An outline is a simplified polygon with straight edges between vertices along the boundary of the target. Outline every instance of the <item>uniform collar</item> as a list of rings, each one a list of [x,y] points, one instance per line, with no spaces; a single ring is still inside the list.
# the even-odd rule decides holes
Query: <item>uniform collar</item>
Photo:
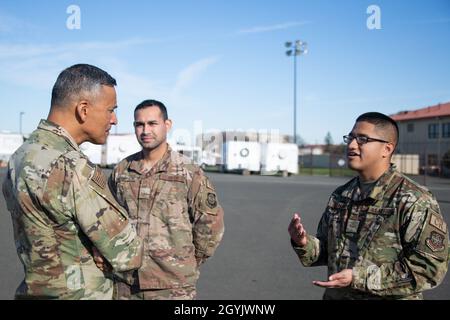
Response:
[[[59,136],[66,140],[66,141],[73,149],[77,151],[81,151],[78,145],[70,134],[62,127],[48,120],[42,119],[41,120],[38,126],[38,129],[44,130],[50,132]]]
[[[392,180],[397,172],[395,164],[391,164],[389,168],[377,181],[371,190],[366,195],[362,194],[359,185],[359,177],[352,179],[349,183],[348,187],[342,192],[341,196],[352,199],[355,201],[360,201],[365,199],[370,198],[374,200],[379,200],[383,199],[384,195]]]
[[[167,144],[168,147],[162,158],[152,167],[150,171],[146,171],[144,167],[143,166],[143,151],[139,152],[134,159],[130,162],[129,169],[134,171],[140,174],[145,174],[149,173],[153,174],[161,172],[167,172],[170,164],[170,162],[172,151],[171,147]]]

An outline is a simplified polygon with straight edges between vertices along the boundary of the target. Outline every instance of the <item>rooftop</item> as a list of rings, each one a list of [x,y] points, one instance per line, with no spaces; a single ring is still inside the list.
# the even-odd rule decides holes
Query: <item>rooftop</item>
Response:
[[[402,111],[389,116],[396,121],[416,120],[421,119],[440,117],[446,117],[446,116],[450,117],[450,102],[440,104],[419,109],[410,111]]]

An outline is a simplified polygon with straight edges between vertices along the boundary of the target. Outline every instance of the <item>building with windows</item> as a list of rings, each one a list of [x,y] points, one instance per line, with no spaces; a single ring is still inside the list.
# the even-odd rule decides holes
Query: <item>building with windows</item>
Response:
[[[419,154],[419,161],[421,169],[436,174],[444,173],[446,175],[450,175],[450,102],[411,111],[403,111],[390,116],[398,122],[400,137],[396,153],[403,154]]]

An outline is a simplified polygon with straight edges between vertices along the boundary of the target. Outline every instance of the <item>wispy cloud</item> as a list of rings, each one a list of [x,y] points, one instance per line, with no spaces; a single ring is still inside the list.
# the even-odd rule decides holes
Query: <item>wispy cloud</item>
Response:
[[[134,50],[136,46],[143,46],[160,40],[133,38],[112,42],[86,42],[51,44],[10,44],[0,43],[0,83],[12,84],[27,88],[45,91],[52,87],[57,76],[62,69],[76,63],[87,63],[96,65],[106,70],[117,79],[118,83],[117,89],[120,106],[128,107],[147,97],[155,98],[163,101],[180,102],[186,103],[184,95],[193,84],[205,73],[208,68],[219,61],[219,56],[209,57],[196,61],[165,79],[155,79],[139,72],[131,70],[126,60],[120,58],[123,51]]]
[[[442,18],[428,19],[414,20],[410,20],[402,21],[403,24],[445,24],[450,23],[450,17],[446,18]]]
[[[9,34],[16,33],[31,32],[41,30],[41,28],[24,20],[18,18],[12,15],[7,14],[3,12],[0,12],[0,34]]]
[[[287,29],[300,26],[306,25],[312,23],[308,21],[304,21],[302,22],[288,22],[274,25],[264,26],[258,26],[240,30],[236,33],[241,34],[246,34],[259,33],[268,32]]]
[[[210,66],[214,64],[220,59],[217,55],[212,57],[205,58],[191,64],[185,68],[178,74],[177,78],[172,94],[173,98],[177,98],[181,93],[195,81],[199,78],[201,74],[205,72]]]
[[[108,61],[113,62],[112,65],[120,65],[115,58],[120,51],[131,47],[148,44],[160,40],[133,38],[120,41],[112,42],[85,42],[53,44],[0,44],[0,68],[2,71],[0,74],[0,81],[40,89],[48,88],[54,81],[57,75],[63,68],[73,64],[82,62],[96,64],[103,67]]]

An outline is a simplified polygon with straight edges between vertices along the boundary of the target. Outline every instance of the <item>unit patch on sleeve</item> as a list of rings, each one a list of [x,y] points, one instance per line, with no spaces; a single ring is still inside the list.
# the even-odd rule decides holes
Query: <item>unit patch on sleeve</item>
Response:
[[[442,251],[444,248],[444,235],[441,234],[435,231],[433,231],[430,233],[430,237],[426,239],[426,245],[434,252]]]

